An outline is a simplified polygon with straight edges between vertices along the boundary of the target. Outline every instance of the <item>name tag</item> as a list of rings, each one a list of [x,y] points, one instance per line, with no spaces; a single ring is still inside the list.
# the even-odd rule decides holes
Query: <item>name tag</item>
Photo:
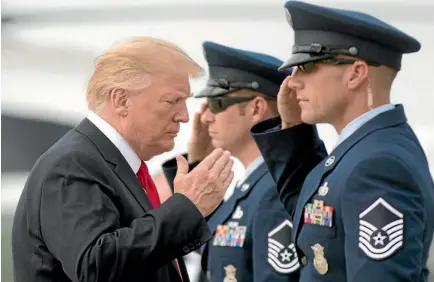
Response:
[[[245,239],[247,226],[222,225],[218,225],[216,231],[213,243],[213,246],[226,247],[243,247]]]
[[[333,225],[333,207],[327,206],[324,205],[324,201],[318,200],[314,200],[314,203],[309,203],[305,205],[304,212],[304,223],[330,227],[334,226]]]

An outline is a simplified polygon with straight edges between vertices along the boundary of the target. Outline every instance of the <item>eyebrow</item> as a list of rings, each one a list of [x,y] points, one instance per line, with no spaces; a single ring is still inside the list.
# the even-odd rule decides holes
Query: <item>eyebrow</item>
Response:
[[[187,94],[188,93],[184,92],[181,91],[176,94],[184,99],[186,99],[191,98],[193,93],[191,93],[191,92]]]
[[[176,91],[178,92],[166,94],[166,95],[162,97],[165,98],[171,98],[176,97],[184,99],[187,99],[193,96],[193,93],[186,94],[186,92],[180,91]]]

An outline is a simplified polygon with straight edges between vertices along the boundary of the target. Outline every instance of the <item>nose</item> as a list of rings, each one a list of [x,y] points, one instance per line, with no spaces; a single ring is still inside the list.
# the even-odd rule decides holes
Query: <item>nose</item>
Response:
[[[181,107],[181,108],[177,114],[175,116],[175,120],[173,121],[177,122],[188,123],[189,121],[189,117],[188,110],[186,102],[184,102]]]
[[[214,121],[214,117],[215,117],[213,113],[211,112],[209,108],[206,108],[201,116],[201,122],[205,124],[209,124],[213,122]]]

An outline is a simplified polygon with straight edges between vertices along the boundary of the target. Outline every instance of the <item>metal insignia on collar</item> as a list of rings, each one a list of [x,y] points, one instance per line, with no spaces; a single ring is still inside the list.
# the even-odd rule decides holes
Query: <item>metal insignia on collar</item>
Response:
[[[329,182],[326,182],[322,185],[321,185],[318,191],[319,196],[325,196],[327,195],[329,190],[328,183]]]
[[[241,192],[244,192],[250,188],[250,185],[247,183],[243,184],[240,188]]]
[[[285,12],[286,19],[287,21],[291,28],[292,26],[293,28],[293,24],[292,17],[288,9],[286,7]]]
[[[238,205],[234,213],[233,214],[232,218],[235,219],[241,219],[243,215],[243,211],[241,207],[239,206]]]
[[[327,167],[333,164],[335,160],[335,157],[333,156],[331,156],[326,160],[325,165]]]
[[[380,197],[364,211],[359,216],[359,247],[369,258],[376,260],[381,260],[390,257],[403,247],[404,243],[403,239],[404,221],[403,214],[396,209]]]

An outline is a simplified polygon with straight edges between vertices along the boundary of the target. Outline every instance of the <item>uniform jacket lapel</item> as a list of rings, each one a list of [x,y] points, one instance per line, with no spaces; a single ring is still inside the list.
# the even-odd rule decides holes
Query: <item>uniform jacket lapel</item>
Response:
[[[218,225],[226,221],[232,214],[236,206],[240,200],[248,196],[250,192],[254,186],[268,171],[265,163],[262,163],[241,185],[237,185],[233,194],[226,202],[222,203],[212,216],[208,219],[208,225],[210,229],[212,234],[214,234]],[[201,261],[202,269],[206,271],[208,263],[208,258],[209,244],[213,244],[211,240],[201,248],[202,257]],[[243,186],[248,185],[248,188],[249,189],[242,189]]]
[[[217,225],[227,220],[233,212],[236,206],[240,200],[248,196],[253,187],[267,171],[267,166],[263,163],[240,185],[237,185],[233,194],[225,203],[222,203],[218,209],[210,219],[209,218],[208,224],[210,227],[211,233],[215,233]],[[248,187],[247,189],[243,189],[243,187]]]

